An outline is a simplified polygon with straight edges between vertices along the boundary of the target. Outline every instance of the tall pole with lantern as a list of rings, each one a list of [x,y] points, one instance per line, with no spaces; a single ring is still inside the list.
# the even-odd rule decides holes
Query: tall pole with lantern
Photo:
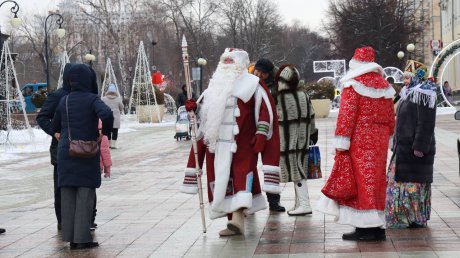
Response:
[[[206,226],[204,208],[203,196],[202,183],[201,179],[202,173],[198,160],[198,151],[196,135],[197,129],[197,122],[196,115],[194,111],[190,111],[189,114],[191,122],[192,130],[192,143],[195,161],[196,177],[197,177],[198,191],[199,199],[201,214],[203,229],[203,233],[206,233]],[[182,41],[182,54],[184,66],[184,72],[186,84],[187,96],[188,100],[192,99],[192,93],[190,73],[189,66],[188,45],[184,34]]]

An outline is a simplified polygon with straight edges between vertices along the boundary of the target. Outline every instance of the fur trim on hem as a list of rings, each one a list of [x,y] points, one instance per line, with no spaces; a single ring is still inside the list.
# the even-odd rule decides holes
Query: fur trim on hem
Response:
[[[383,97],[388,99],[392,99],[396,93],[392,86],[391,85],[388,87],[384,89],[377,89],[369,87],[355,80],[351,79],[352,80],[344,81],[342,84],[344,88],[351,87],[360,95],[367,97],[374,98],[381,98]]]
[[[263,195],[261,194],[257,194],[253,196],[252,207],[247,209],[244,209],[244,214],[248,215],[253,214],[258,211],[263,210],[267,208],[267,204]]]
[[[277,185],[269,184],[265,184],[262,186],[262,190],[265,192],[273,194],[280,194],[282,190],[281,186]]]
[[[350,146],[350,138],[345,136],[335,136],[334,141],[334,147],[337,148],[348,150],[349,150]]]
[[[370,210],[357,210],[348,206],[340,205],[335,201],[329,198],[322,194],[318,202],[315,210],[316,210],[325,214],[334,216],[334,221],[339,224],[348,225],[361,228],[380,227],[385,228],[385,224],[386,225],[384,212],[376,209]]]

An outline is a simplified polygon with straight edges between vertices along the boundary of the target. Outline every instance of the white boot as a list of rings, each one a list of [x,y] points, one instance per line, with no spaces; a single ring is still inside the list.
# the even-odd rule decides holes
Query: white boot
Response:
[[[109,148],[113,148],[113,145],[112,140],[109,140]]]
[[[293,207],[287,211],[289,212],[288,213],[298,208],[299,207],[299,203],[297,189],[296,187],[294,188],[295,192],[295,203]],[[295,186],[295,181],[294,184]]]
[[[232,213],[232,220],[227,223],[227,229],[234,232],[236,234],[234,235],[239,235],[244,234],[244,214],[241,208],[238,210]]]
[[[118,148],[116,143],[118,142],[116,140],[112,140],[111,144],[112,142],[111,148],[113,149],[117,149]]]
[[[288,212],[288,215],[295,216],[301,216],[309,214],[312,214],[312,209],[310,204],[308,192],[307,182],[304,178],[302,180],[294,182],[295,183],[296,197],[298,203],[298,207],[294,210]]]

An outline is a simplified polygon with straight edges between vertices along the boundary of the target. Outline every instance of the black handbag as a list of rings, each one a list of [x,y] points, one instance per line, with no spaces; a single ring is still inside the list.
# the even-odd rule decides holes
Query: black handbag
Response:
[[[68,113],[68,100],[69,96],[67,96],[66,99],[66,108],[67,120],[68,128],[69,150],[69,155],[70,157],[79,158],[92,158],[96,156],[99,150],[99,145],[98,141],[72,140],[70,129],[70,119]]]

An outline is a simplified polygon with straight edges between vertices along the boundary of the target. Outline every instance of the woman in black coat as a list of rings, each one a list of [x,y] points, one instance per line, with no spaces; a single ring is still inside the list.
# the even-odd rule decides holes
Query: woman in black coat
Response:
[[[70,242],[71,249],[78,249],[89,248],[98,246],[98,242],[93,242],[90,229],[95,199],[95,189],[101,185],[100,168],[100,153],[91,158],[77,158],[69,156],[69,131],[73,140],[95,141],[99,139],[98,126],[98,119],[102,120],[102,133],[107,136],[112,129],[113,117],[111,109],[103,103],[97,95],[97,87],[95,73],[89,66],[81,64],[71,66],[68,77],[71,90],[69,95],[61,99],[53,121],[53,128],[55,135],[59,140],[58,149],[58,182],[61,190],[62,226],[62,236],[64,241]]]
[[[433,180],[433,167],[435,152],[435,137],[434,132],[436,116],[436,85],[430,81],[425,80],[426,68],[421,64],[410,60],[406,69],[406,80],[411,74],[410,83],[401,90],[401,99],[396,113],[397,117],[394,137],[393,156],[387,173],[388,184],[387,188],[385,216],[388,228],[412,228],[425,227],[430,218],[431,208],[431,184]],[[420,66],[416,71],[414,76],[410,69]]]

